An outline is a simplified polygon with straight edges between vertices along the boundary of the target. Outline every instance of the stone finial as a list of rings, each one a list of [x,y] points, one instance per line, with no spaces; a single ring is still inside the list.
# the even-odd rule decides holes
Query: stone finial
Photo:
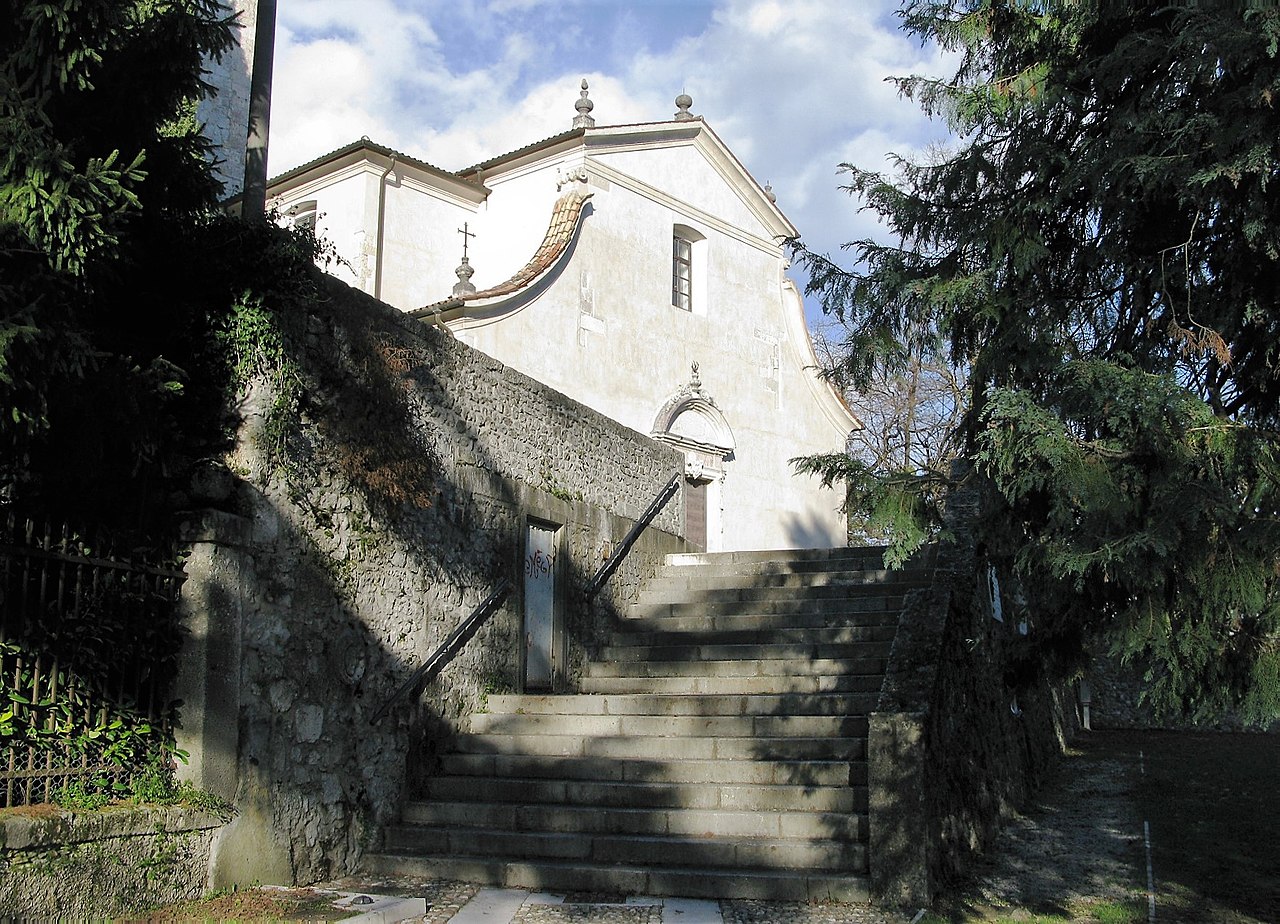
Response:
[[[674,120],[679,121],[687,121],[698,118],[689,111],[693,103],[692,97],[682,92],[675,101],[678,110],[674,115]]]
[[[470,280],[475,271],[469,263],[468,257],[464,256],[460,264],[455,271],[459,279],[452,289],[452,294],[457,297],[462,297],[470,294],[474,294],[477,290]]]
[[[575,105],[578,114],[574,119],[572,125],[573,129],[594,127],[596,121],[590,114],[594,107],[593,103],[588,97],[588,81],[584,78],[581,82],[580,98]]]
[[[701,394],[702,390],[702,386],[699,372],[700,368],[700,364],[696,361],[691,364],[691,377],[688,389],[693,394]]]
[[[777,198],[771,185],[766,181],[763,191],[770,202],[776,204]]]

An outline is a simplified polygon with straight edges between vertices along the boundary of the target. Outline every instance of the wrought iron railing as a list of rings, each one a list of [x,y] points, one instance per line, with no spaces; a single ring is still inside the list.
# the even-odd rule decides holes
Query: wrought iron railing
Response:
[[[461,622],[419,668],[412,673],[370,719],[370,725],[376,725],[389,714],[393,707],[414,690],[437,676],[505,601],[511,590],[510,580],[503,578],[497,584],[493,592],[465,619]],[[683,478],[682,473],[675,473],[663,486],[623,539],[589,582],[585,592],[588,600],[593,599],[618,567],[644,530],[649,526],[678,490]]]
[[[503,577],[498,582],[493,592],[465,619],[461,622],[419,668],[414,671],[385,703],[375,713],[370,720],[370,725],[377,725],[391,710],[396,703],[410,694],[412,690],[434,678],[479,630],[504,602],[511,589],[510,581]]]
[[[174,568],[113,554],[103,536],[90,542],[64,525],[38,524],[11,514],[0,519],[0,808],[52,801],[64,787],[77,783],[105,786],[125,783],[135,764],[151,753],[159,753],[168,739],[171,707],[168,697],[181,639],[174,609],[185,574]]]

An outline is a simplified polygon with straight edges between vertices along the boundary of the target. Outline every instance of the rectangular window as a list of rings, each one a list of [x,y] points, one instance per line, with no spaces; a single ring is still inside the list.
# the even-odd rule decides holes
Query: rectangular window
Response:
[[[672,304],[676,307],[687,311],[692,310],[692,242],[678,236],[673,236],[673,275]]]

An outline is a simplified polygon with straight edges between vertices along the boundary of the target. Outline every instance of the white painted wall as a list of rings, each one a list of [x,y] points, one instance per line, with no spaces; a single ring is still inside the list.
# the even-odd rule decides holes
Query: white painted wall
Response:
[[[478,290],[502,283],[527,262],[543,239],[557,196],[557,179],[571,167],[585,166],[589,180],[571,187],[592,193],[574,249],[535,298],[526,293],[477,307],[481,315],[449,323],[459,339],[642,433],[650,433],[661,407],[690,382],[692,363],[698,363],[703,391],[713,398],[732,431],[737,450],[708,494],[713,511],[708,546],[714,550],[844,545],[846,532],[839,496],[792,472],[791,457],[841,450],[856,420],[810,367],[816,364],[795,285],[785,277],[786,260],[758,188],[711,146],[699,143],[592,146],[589,140],[508,172],[483,177],[491,195],[479,206],[442,195],[428,183],[397,174],[386,191],[383,299],[407,311],[448,298],[457,277],[463,220],[476,234],[469,249]],[[315,197],[321,216],[317,226],[351,264],[344,278],[371,293],[380,167],[366,166],[290,189],[281,204]],[[678,223],[701,232],[705,297],[692,313],[671,305],[672,229]]]
[[[798,455],[841,450],[855,422],[831,392],[806,367],[815,364],[796,290],[784,278],[786,262],[780,247],[737,193],[692,145],[586,157],[591,203],[573,257],[545,293],[529,304],[512,298],[513,309],[488,320],[464,319],[451,325],[460,339],[641,432],[650,433],[660,407],[690,381],[691,365],[697,361],[704,390],[717,402],[736,438],[737,448],[717,492],[723,506],[719,535],[709,536],[709,547],[725,549],[843,545],[846,530],[836,494],[819,489],[814,479],[795,476],[789,460]],[[533,254],[556,196],[554,170],[549,168],[499,182],[491,178],[490,218],[524,229],[523,254]],[[706,299],[693,314],[671,306],[671,237],[674,224],[688,225],[705,235]],[[476,275],[480,287],[495,281]]]

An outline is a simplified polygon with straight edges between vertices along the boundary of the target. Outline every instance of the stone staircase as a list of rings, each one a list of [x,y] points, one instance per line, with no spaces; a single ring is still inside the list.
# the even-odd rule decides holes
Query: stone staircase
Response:
[[[866,734],[905,593],[928,580],[926,567],[886,573],[878,549],[671,555],[581,680],[580,694],[490,696],[488,713],[473,715],[423,797],[406,805],[401,823],[386,830],[383,852],[365,859],[368,870],[534,888],[724,898],[865,900],[868,896]]]

